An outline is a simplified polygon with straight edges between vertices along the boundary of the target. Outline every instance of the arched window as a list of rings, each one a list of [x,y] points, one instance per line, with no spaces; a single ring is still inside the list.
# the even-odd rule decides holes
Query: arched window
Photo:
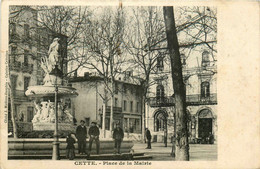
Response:
[[[202,82],[201,85],[201,98],[206,98],[210,96],[210,83],[208,82]]]

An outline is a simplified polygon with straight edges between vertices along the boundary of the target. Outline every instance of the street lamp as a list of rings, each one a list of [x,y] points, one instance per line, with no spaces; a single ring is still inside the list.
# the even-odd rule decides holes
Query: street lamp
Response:
[[[58,127],[58,85],[61,85],[63,73],[62,72],[58,67],[58,65],[55,65],[55,68],[49,73],[51,80],[53,86],[54,84],[55,90],[55,121],[54,138],[53,145],[52,160],[60,160],[59,144]]]

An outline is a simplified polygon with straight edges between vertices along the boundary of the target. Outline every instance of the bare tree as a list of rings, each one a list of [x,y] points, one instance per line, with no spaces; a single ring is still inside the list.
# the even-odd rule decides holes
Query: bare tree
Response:
[[[91,71],[97,72],[103,79],[104,85],[104,93],[99,95],[103,98],[103,112],[104,114],[107,106],[107,103],[110,99],[110,129],[112,132],[113,124],[113,112],[114,90],[114,79],[117,73],[121,71],[121,67],[124,62],[123,51],[122,44],[122,40],[124,37],[124,14],[123,9],[117,8],[115,11],[111,8],[103,8],[103,12],[95,18],[94,16],[89,22],[89,26],[84,30],[84,43],[86,44],[85,53],[90,57],[88,62],[81,66]],[[106,117],[103,113],[103,128],[105,123],[104,118]],[[112,97],[108,98],[108,93]]]
[[[142,95],[142,138],[145,139],[144,133],[145,125],[145,106],[148,99],[148,88],[156,82],[152,78],[151,80],[151,75],[157,73],[157,59],[160,57],[164,57],[163,51],[157,51],[156,48],[161,44],[154,45],[163,38],[165,33],[164,30],[164,24],[160,14],[162,12],[161,8],[155,7],[138,7],[133,9],[132,8],[133,15],[132,22],[129,24],[134,26],[129,26],[129,34],[126,40],[127,50],[131,57],[128,62],[132,64],[131,68],[137,72],[137,76],[143,78],[142,85],[143,90]]]

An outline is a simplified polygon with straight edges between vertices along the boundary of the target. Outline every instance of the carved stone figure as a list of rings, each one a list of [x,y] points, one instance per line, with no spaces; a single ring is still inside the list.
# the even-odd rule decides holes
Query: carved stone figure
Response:
[[[55,110],[54,103],[50,102],[48,103],[50,104],[49,111],[49,119],[48,117],[49,122],[54,123],[55,121]]]
[[[59,64],[59,52],[58,54],[59,46],[60,46],[59,43],[59,38],[54,38],[54,39],[51,45],[50,45],[48,53],[49,57],[49,63],[52,67],[53,69],[54,67],[54,66]]]
[[[42,110],[40,104],[37,104],[34,100],[35,110],[36,112],[33,119],[32,120],[33,123],[38,122],[40,121],[41,113]]]
[[[68,122],[69,123],[73,122],[73,116],[71,115],[69,110],[67,109],[65,109],[64,112],[64,122]]]
[[[49,111],[49,103],[47,102],[42,102],[43,106],[42,107],[42,111],[41,115],[40,122],[47,122],[48,121]]]

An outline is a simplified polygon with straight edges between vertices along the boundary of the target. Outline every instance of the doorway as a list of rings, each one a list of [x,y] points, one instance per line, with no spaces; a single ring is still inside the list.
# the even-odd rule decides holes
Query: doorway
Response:
[[[204,138],[209,137],[210,133],[212,133],[212,118],[199,118],[198,125],[198,134],[200,138]]]

